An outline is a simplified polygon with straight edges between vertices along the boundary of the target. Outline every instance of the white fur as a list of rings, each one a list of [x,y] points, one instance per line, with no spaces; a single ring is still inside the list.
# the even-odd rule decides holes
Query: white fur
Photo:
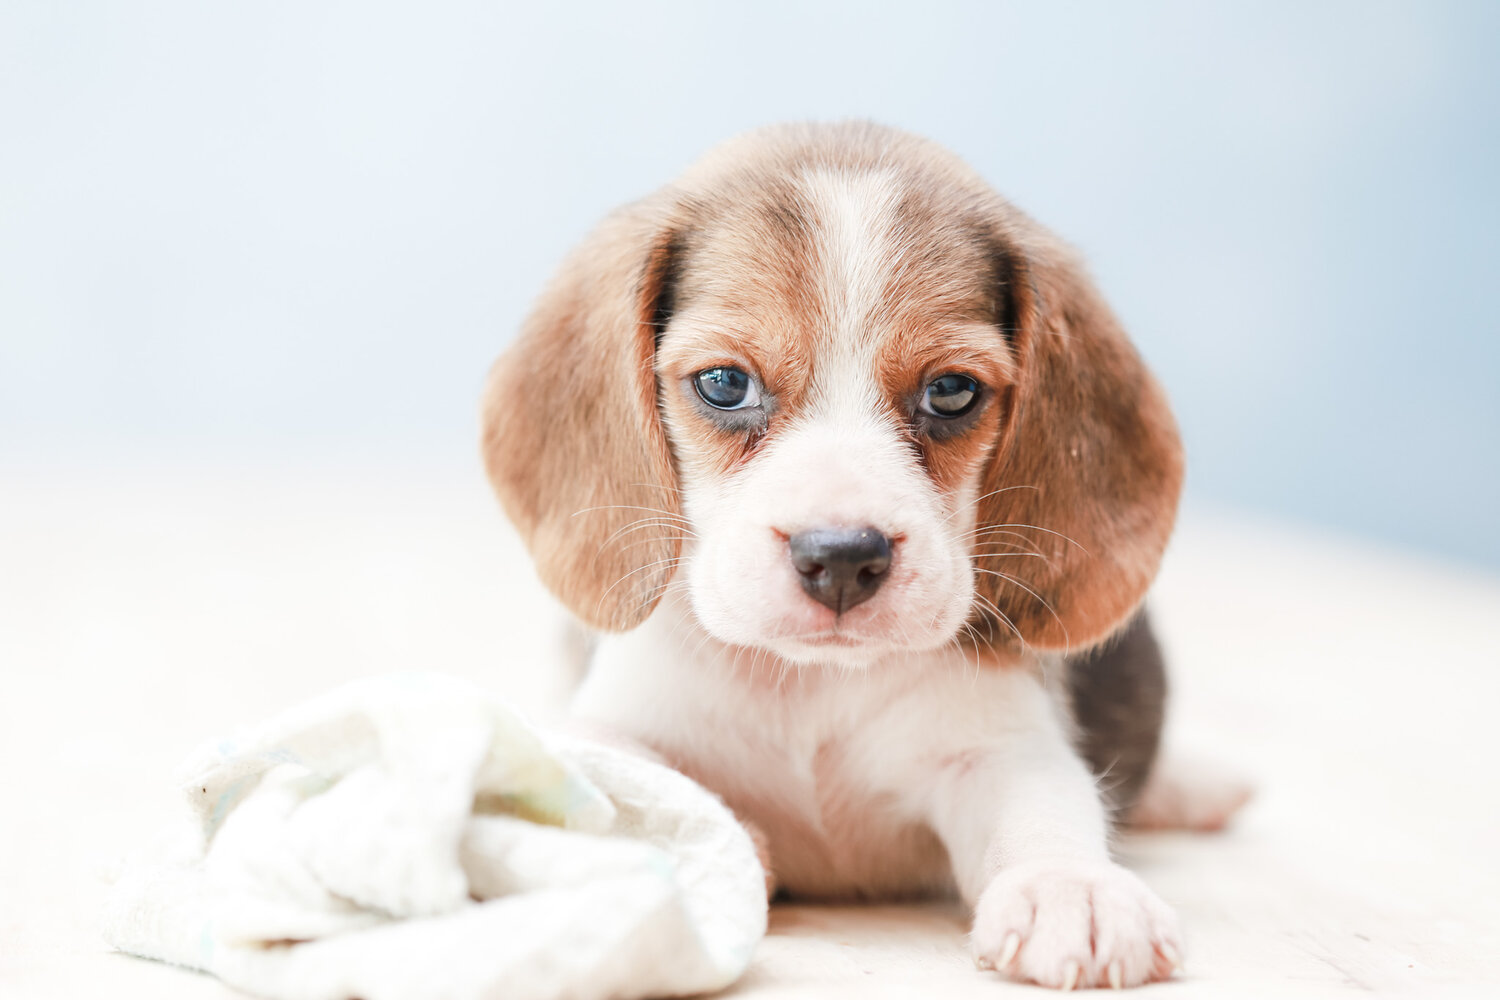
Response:
[[[929,650],[949,642],[966,618],[973,591],[962,533],[968,522],[957,523],[895,430],[862,414],[831,412],[806,418],[783,430],[740,475],[696,481],[684,474],[684,508],[698,535],[685,556],[692,604],[705,630],[724,642],[767,649],[796,662],[862,666],[893,649]],[[872,599],[840,615],[807,597],[786,554],[786,537],[803,530],[829,526],[861,527],[871,525],[899,541],[886,581]]]

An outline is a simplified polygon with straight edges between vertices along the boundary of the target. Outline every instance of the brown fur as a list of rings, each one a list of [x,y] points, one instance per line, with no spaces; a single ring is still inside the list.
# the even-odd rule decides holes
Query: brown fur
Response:
[[[656,198],[611,217],[569,258],[530,316],[516,342],[493,368],[486,390],[483,417],[483,454],[488,474],[504,506],[532,550],[542,580],[587,623],[606,629],[628,629],[645,618],[673,570],[680,543],[675,477],[656,402],[652,321],[671,260],[664,200]],[[642,518],[658,517],[646,531],[630,532],[630,525]]]
[[[1002,440],[985,478],[979,523],[1006,532],[1044,558],[1016,560],[1004,570],[1013,580],[982,574],[976,585],[1004,614],[1015,637],[1035,648],[1082,650],[1098,642],[1131,617],[1154,576],[1175,519],[1183,472],[1181,445],[1165,397],[1073,255],[1050,240],[1027,246],[1017,342],[1021,375],[1011,396]]]

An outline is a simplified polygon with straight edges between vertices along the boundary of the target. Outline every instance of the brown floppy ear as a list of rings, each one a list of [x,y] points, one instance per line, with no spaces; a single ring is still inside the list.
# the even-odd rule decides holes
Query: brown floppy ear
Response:
[[[1038,649],[1077,651],[1102,641],[1129,619],[1154,577],[1175,518],[1182,477],[1182,446],[1165,398],[1112,313],[1070,252],[1051,243],[1038,243],[1023,253],[1005,249],[1010,318],[1020,374],[1004,399],[1003,430],[980,491],[975,552],[976,588],[1011,624],[998,623],[997,630]]]
[[[667,210],[659,200],[647,200],[609,217],[567,258],[535,306],[516,340],[493,366],[483,404],[482,452],[491,483],[529,548],[544,583],[582,619],[596,628],[621,631],[638,625],[652,612],[674,571],[683,533],[672,458],[659,414],[654,360],[656,335],[671,313],[679,244],[666,227]]]

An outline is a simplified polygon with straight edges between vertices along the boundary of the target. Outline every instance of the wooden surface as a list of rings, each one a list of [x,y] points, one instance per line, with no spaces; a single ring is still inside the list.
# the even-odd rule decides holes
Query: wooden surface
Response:
[[[561,622],[478,480],[457,483],[410,470],[337,474],[307,469],[257,473],[0,473],[0,974],[2,998],[220,998],[236,994],[197,975],[108,953],[93,929],[109,868],[175,806],[170,778],[177,760],[197,742],[362,673],[416,667],[454,672],[500,689],[545,719],[557,701]],[[1189,949],[1183,976],[1146,994],[1165,997],[1500,996],[1500,783],[1493,754],[1500,712],[1500,580],[1287,528],[1188,513],[1153,601],[1175,676],[1172,742],[1194,756],[1205,750],[1255,776],[1261,791],[1233,830],[1218,836],[1153,835],[1125,839],[1120,853],[1181,912]],[[732,992],[735,997],[974,997],[1042,995],[977,973],[963,951],[964,915],[949,905],[867,908],[779,906],[752,969]]]

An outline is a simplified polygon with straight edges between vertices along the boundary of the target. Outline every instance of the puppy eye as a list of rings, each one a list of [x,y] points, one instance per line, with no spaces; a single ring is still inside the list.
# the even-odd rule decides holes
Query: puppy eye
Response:
[[[938,417],[948,419],[959,417],[969,412],[979,398],[980,386],[974,379],[966,375],[949,373],[938,377],[927,386],[920,404],[921,410]]]
[[[698,373],[695,382],[698,393],[703,400],[715,408],[726,410],[743,409],[759,405],[760,395],[756,384],[746,372],[736,367],[716,367]]]

